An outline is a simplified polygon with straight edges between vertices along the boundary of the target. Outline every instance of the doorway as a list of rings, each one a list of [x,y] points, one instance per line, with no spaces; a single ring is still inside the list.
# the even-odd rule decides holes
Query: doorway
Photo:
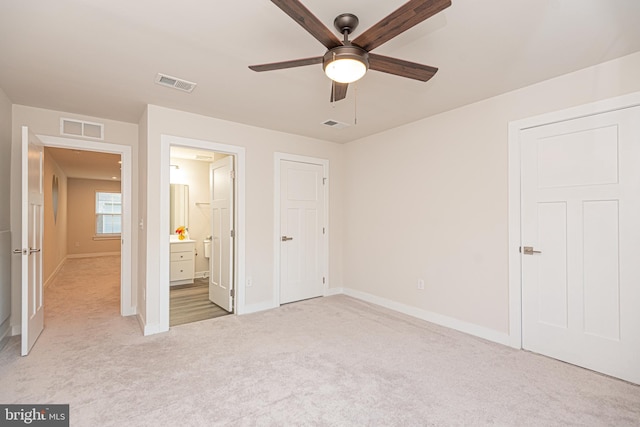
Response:
[[[245,148],[211,141],[165,135],[161,135],[160,156],[160,177],[159,190],[161,210],[159,214],[159,225],[162,230],[170,230],[170,200],[168,188],[170,188],[171,152],[173,148],[196,150],[218,153],[222,155],[230,156],[234,159],[235,175],[233,191],[234,201],[233,225],[234,240],[231,271],[234,286],[232,311],[237,314],[243,314],[245,303],[245,187]],[[159,311],[160,323],[160,330],[168,330],[170,325],[170,288],[171,278],[170,263],[171,259],[170,238],[162,238],[159,245],[160,267]],[[192,200],[199,203],[211,202],[207,200]],[[198,251],[204,251],[203,245]]]
[[[76,139],[72,139],[42,135],[37,135],[45,147],[70,150],[74,151],[110,154],[119,156],[122,163],[117,166],[120,168],[121,216],[120,257],[120,315],[125,316],[135,315],[136,311],[133,295],[132,282],[132,263],[131,259],[133,242],[131,225],[132,221],[132,154],[131,147],[123,145]]]
[[[233,312],[232,292],[234,291],[233,280],[234,253],[233,246],[234,205],[233,198],[235,156],[213,151],[171,145],[170,150],[169,228],[170,238],[170,327],[219,317]]]
[[[296,301],[322,296],[326,293],[328,273],[328,173],[329,169],[328,160],[282,153],[275,153],[275,220],[274,229],[275,253],[274,274],[276,278],[275,306]]]
[[[510,261],[513,274],[510,278],[512,345],[636,383],[640,383],[640,369],[636,363],[640,349],[640,315],[637,308],[640,304],[640,270],[636,261],[640,254],[637,243],[640,233],[637,219],[640,215],[640,151],[636,143],[640,135],[640,96],[635,94],[512,124],[510,140]],[[514,251],[519,251],[516,261]]]

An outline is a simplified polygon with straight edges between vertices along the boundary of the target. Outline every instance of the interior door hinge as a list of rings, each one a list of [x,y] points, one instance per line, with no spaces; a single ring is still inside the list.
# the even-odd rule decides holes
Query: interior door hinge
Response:
[[[327,178],[323,178],[323,185],[326,185]]]
[[[322,279],[323,284],[326,284],[326,280],[324,276]]]
[[[233,230],[231,230],[230,233],[231,238],[234,238],[235,236],[235,231]]]
[[[235,179],[236,176],[235,171],[236,170],[231,170],[230,173],[230,177],[231,179]]]
[[[323,236],[326,232],[325,227],[323,227],[322,230],[322,231]]]
[[[235,297],[235,288],[232,288],[230,291],[230,296],[231,298]]]

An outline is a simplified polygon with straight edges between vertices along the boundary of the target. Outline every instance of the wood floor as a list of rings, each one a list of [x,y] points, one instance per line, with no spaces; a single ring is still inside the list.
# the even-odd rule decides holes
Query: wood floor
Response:
[[[207,279],[196,279],[194,284],[172,286],[170,290],[170,326],[174,326],[223,316],[229,313],[210,301],[208,298],[208,283]]]

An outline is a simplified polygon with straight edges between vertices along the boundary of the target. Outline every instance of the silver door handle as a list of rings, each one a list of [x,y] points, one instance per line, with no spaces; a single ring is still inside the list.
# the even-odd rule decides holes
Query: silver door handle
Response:
[[[529,246],[525,246],[521,248],[521,252],[526,255],[532,255],[536,253],[542,253],[542,251],[538,251],[533,249],[533,247]]]
[[[11,252],[14,254],[25,254],[25,255],[27,254],[27,250],[26,249],[22,250],[24,249],[15,249]]]
[[[42,252],[41,251],[41,249],[36,249],[30,248],[29,250],[29,254],[36,253]]]
[[[293,240],[293,237],[283,236],[281,237],[281,241],[288,241]]]

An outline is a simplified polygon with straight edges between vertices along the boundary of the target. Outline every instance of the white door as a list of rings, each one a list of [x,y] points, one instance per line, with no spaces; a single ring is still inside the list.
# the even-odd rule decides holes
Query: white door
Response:
[[[321,296],[324,291],[322,261],[322,250],[324,227],[324,202],[323,165],[281,160],[280,167],[280,213],[281,217],[280,264],[280,304]]]
[[[523,348],[640,384],[640,106],[552,124],[526,130],[521,134],[522,164],[522,244],[537,252],[522,255],[522,306]]]
[[[21,195],[22,199],[21,236],[22,248],[15,251],[22,253],[21,271],[22,285],[21,354],[26,357],[44,328],[44,313],[42,267],[42,255],[43,205],[43,146],[36,136],[29,132],[28,127],[22,126],[22,186]]]
[[[233,235],[234,231],[233,223],[234,219],[234,159],[232,155],[210,164],[210,204],[211,212],[212,248],[210,262],[209,300],[229,312],[233,312],[233,305],[234,285],[233,281],[234,273],[233,265],[234,241]]]

